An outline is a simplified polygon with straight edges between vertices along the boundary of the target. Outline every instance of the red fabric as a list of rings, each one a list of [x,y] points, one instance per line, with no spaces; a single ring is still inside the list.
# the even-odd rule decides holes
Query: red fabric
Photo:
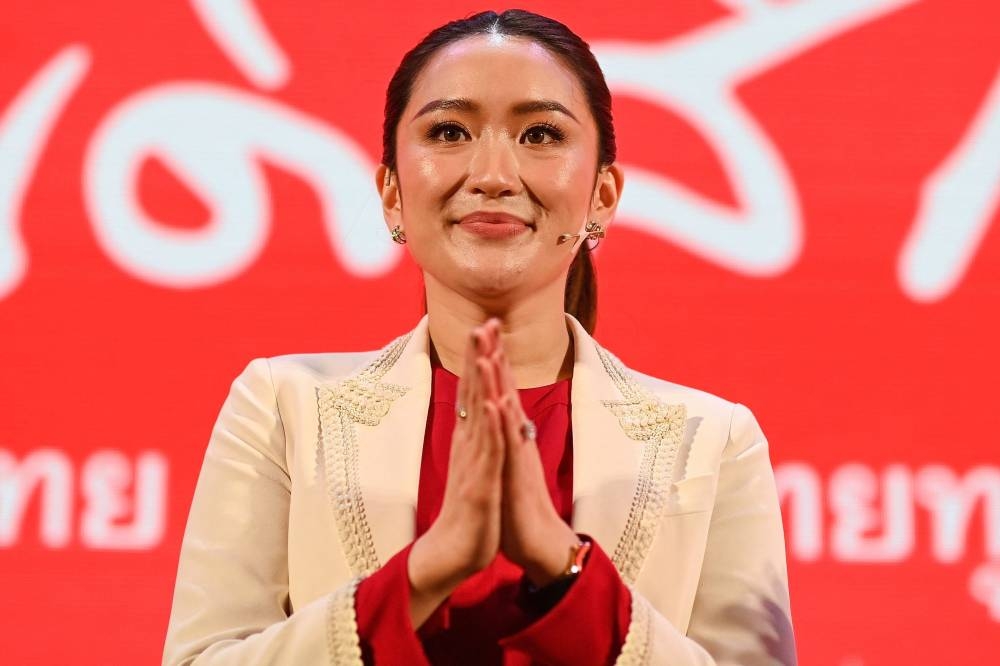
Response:
[[[505,666],[526,666],[539,663],[551,664],[612,663],[620,652],[631,616],[631,596],[605,552],[595,541],[583,571],[563,598],[541,617],[516,602],[522,570],[499,553],[490,566],[463,581],[416,632],[409,618],[408,545],[359,585],[356,596],[358,628],[365,664],[493,664]],[[569,402],[571,382],[570,378],[550,385],[519,390],[525,414],[537,424],[537,440],[549,492],[563,520],[569,523],[572,511],[572,435]],[[416,525],[417,537],[424,533],[439,513],[445,486],[452,433],[454,426],[458,377],[436,363],[432,369],[433,383],[420,474]]]

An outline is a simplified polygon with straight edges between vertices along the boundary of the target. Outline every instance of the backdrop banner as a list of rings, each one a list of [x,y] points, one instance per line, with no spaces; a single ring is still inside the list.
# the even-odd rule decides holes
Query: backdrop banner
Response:
[[[575,0],[530,2],[526,8],[563,20],[591,44],[611,86],[625,187],[617,217],[594,254],[601,290],[596,338],[632,368],[748,405],[767,434],[783,503],[793,615],[802,665],[995,664],[1000,643],[1000,413],[996,383],[1000,370],[1000,4],[983,0],[693,0],[624,4]],[[6,663],[160,663],[184,524],[211,428],[232,380],[252,358],[287,353],[376,349],[414,326],[422,313],[421,272],[384,226],[375,185],[386,84],[403,54],[434,26],[489,7],[450,2],[166,2],[1,0],[0,41],[0,561],[2,660]]]

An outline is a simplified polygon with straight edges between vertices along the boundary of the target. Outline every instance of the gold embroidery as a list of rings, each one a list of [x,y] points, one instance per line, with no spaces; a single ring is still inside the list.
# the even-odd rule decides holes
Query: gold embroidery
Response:
[[[368,575],[380,567],[365,509],[359,476],[358,453],[355,424],[374,426],[387,414],[393,402],[408,391],[408,387],[378,382],[396,361],[412,335],[412,331],[387,344],[379,353],[377,358],[359,371],[331,386],[318,386],[316,390],[319,425],[318,439],[323,453],[316,457],[323,466],[340,539],[347,562],[355,576]]]
[[[363,665],[355,608],[355,591],[362,577],[354,577],[330,595],[327,606],[327,642],[331,666],[344,666],[348,664]]]
[[[601,401],[618,419],[620,426],[629,438],[644,443],[637,484],[626,523],[613,554],[612,560],[626,583],[633,585],[655,536],[668,496],[671,474],[685,427],[686,409],[684,404],[668,405],[628,375],[624,365],[610,352],[594,343],[605,369],[625,399],[621,401]]]
[[[631,597],[631,619],[621,651],[615,662],[615,666],[639,666],[649,663],[650,657],[650,645],[652,637],[651,616],[651,611],[647,601],[630,585]]]

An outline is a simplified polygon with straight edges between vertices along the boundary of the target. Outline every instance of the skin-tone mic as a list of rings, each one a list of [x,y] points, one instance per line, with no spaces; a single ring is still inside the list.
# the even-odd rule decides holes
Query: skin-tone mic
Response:
[[[601,238],[605,237],[605,233],[596,222],[585,223],[585,230],[588,232],[584,240],[590,237]],[[567,241],[574,238],[578,238],[583,234],[581,233],[571,234],[565,233],[560,235],[557,239],[557,244],[562,244]]]

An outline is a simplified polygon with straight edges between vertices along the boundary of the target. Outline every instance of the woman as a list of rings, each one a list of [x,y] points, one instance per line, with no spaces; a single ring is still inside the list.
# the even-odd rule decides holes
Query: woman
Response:
[[[375,352],[311,354],[254,359],[234,382],[210,440],[185,531],[163,664],[458,663],[495,664],[790,664],[795,662],[781,520],[766,439],[747,407],[631,370],[592,338],[596,295],[587,239],[601,239],[612,219],[624,182],[616,163],[609,90],[587,45],[560,23],[526,12],[484,13],[438,28],[405,56],[388,89],[382,162],[375,177],[387,226],[395,241],[405,243],[424,273],[427,312],[414,329]]]

